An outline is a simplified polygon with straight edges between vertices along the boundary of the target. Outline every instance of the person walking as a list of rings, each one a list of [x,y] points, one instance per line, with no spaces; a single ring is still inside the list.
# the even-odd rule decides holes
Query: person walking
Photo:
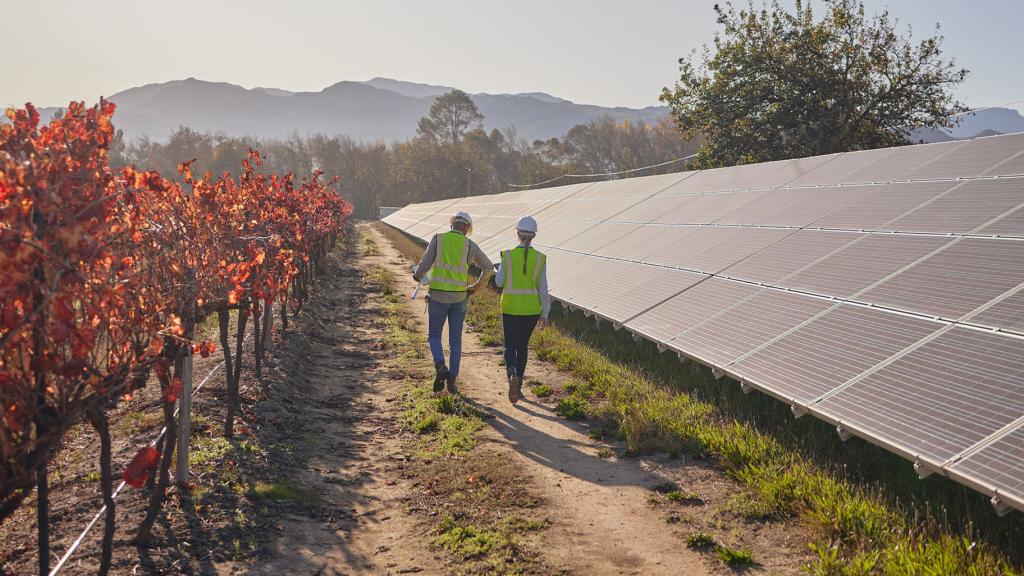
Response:
[[[476,243],[469,239],[472,232],[472,218],[467,212],[459,211],[450,218],[451,231],[437,234],[432,238],[421,260],[414,270],[414,279],[419,283],[428,271],[432,271],[427,299],[428,305],[428,341],[436,372],[432,388],[436,395],[445,389],[452,394],[457,393],[456,381],[459,373],[462,345],[462,334],[469,296],[486,283],[494,266]],[[449,326],[449,362],[446,366],[441,338],[445,322]],[[480,280],[471,286],[469,269],[472,263],[483,271]]]
[[[519,244],[516,248],[502,252],[495,280],[497,286],[502,289],[501,303],[505,349],[504,354],[509,387],[508,396],[510,402],[515,403],[523,397],[521,389],[525,375],[529,340],[535,328],[546,323],[550,309],[546,270],[546,256],[530,246],[538,230],[536,219],[525,215],[518,221],[516,228]]]

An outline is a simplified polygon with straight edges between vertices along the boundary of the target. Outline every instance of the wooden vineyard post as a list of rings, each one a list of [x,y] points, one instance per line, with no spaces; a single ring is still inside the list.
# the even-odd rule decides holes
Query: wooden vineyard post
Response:
[[[272,334],[274,305],[272,301],[267,300],[264,304],[262,337],[261,341],[262,347],[262,353],[272,349],[273,345]]]
[[[179,411],[176,455],[175,482],[178,487],[187,487],[189,470],[189,443],[191,435],[191,415],[193,383],[193,356],[191,343],[195,335],[196,314],[194,293],[191,288],[187,292],[189,300],[186,322],[186,337],[188,341],[186,345],[181,374],[181,389],[179,395]],[[188,277],[190,286],[195,280],[194,272],[190,272]]]

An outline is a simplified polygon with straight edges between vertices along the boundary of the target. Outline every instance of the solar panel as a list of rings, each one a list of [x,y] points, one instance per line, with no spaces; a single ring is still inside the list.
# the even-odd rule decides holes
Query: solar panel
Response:
[[[951,179],[972,177],[983,173],[1015,155],[1024,148],[1024,135],[1010,135],[1002,137],[990,137],[968,140],[948,153],[936,158],[909,174],[907,179],[916,180]]]
[[[609,320],[651,340],[718,369],[781,400],[1009,504],[1024,509],[1024,267],[1024,134],[857,152],[733,167],[438,201],[403,208],[383,220],[423,239],[447,228],[450,213],[462,208],[474,215],[476,240],[491,258],[515,244],[514,221],[523,214],[533,214],[541,224],[536,246],[547,254],[551,297]]]
[[[723,270],[721,275],[733,278],[773,285],[783,279],[859,238],[864,237],[863,233],[808,230],[800,230]]]
[[[859,151],[846,153],[819,166],[804,175],[797,178],[788,183],[789,187],[808,186],[826,186],[847,183],[846,176],[865,168],[893,153],[893,149],[880,149],[878,150]]]
[[[928,236],[867,235],[788,278],[781,281],[780,286],[822,295],[846,298],[870,286],[945,245],[953,241],[949,238]]]
[[[747,191],[703,194],[690,197],[675,209],[663,212],[661,216],[655,218],[652,222],[668,224],[706,224],[713,223],[735,210],[765,194],[763,190],[757,191]]]
[[[615,243],[624,236],[639,229],[641,225],[635,224],[626,224],[611,222],[602,222],[581,233],[561,244],[561,248],[593,254],[606,245]]]
[[[950,190],[881,228],[885,230],[932,233],[953,233],[964,234],[969,233],[1012,211],[1024,201],[1024,191],[1020,182],[1015,179],[1007,180],[976,180],[967,182]]]
[[[595,309],[601,315],[616,322],[624,322],[632,318],[693,286],[708,277],[706,275],[677,270],[658,268],[639,264],[640,271],[631,268],[630,273],[633,277],[627,288],[617,287],[609,291]]]
[[[1024,238],[1024,205],[1013,211],[1000,217],[999,219],[977,230],[977,234],[1007,237]]]
[[[1018,291],[1008,296],[970,318],[970,323],[978,325],[1024,335],[1024,288],[1018,287]]]
[[[875,192],[861,200],[841,208],[813,223],[813,227],[833,229],[858,230],[875,230],[919,206],[937,197],[957,184],[949,182],[924,182],[920,183],[904,183],[892,184],[878,188]]]
[[[674,245],[658,254],[654,254],[646,258],[648,262],[708,273],[716,273],[773,244],[793,233],[793,230],[768,228],[709,227],[684,237],[680,244]]]
[[[763,289],[752,297],[690,329],[669,341],[671,346],[712,365],[724,367],[744,354],[751,351],[831,306],[828,301],[772,289]]]
[[[992,239],[967,238],[951,244],[946,248],[860,296],[856,300],[883,306],[954,320],[961,317],[1024,282],[1024,242]]]
[[[803,406],[853,378],[942,327],[942,323],[849,304],[841,304],[820,317],[736,363],[729,370],[788,401]]]
[[[1024,425],[1021,425],[996,441],[973,454],[951,465],[948,470],[962,480],[983,486],[1015,504],[1019,508],[1024,508]]]
[[[984,173],[984,176],[1019,176],[1024,175],[1024,150],[1015,156],[1008,159],[1002,163],[990,169]]]
[[[642,201],[614,216],[609,219],[616,222],[631,223],[649,223],[669,212],[679,209],[683,205],[696,199],[696,195],[677,197],[653,196]]]
[[[938,466],[1024,414],[1024,340],[960,327],[955,327],[812,407],[816,412],[834,421],[844,423],[895,448],[912,458],[919,458]]]
[[[759,289],[753,285],[714,278],[709,278],[697,284],[627,322],[626,326],[637,332],[657,341],[667,342],[677,335],[695,326],[704,320],[757,293]]]
[[[922,166],[958,149],[964,142],[951,142],[900,147],[890,149],[892,153],[879,160],[864,167],[844,177],[845,183],[885,183],[910,180],[909,175]]]
[[[704,228],[700,226],[680,226],[644,225],[616,240],[605,244],[595,251],[595,255],[638,261],[643,261],[646,257],[663,249],[667,246],[680,241],[684,236],[694,233]]]

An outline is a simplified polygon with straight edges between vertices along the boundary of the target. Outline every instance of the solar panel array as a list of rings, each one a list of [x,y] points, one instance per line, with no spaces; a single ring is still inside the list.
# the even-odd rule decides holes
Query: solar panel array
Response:
[[[998,510],[1024,509],[1024,133],[962,141],[855,152],[733,167],[523,191],[410,205],[384,221],[424,241],[447,228],[450,214],[465,209],[474,217],[474,238],[492,259],[515,243],[514,224],[520,215],[534,215],[541,230],[534,243],[549,256],[549,282],[552,298],[648,339],[791,405],[797,416],[808,413],[835,425],[842,436],[854,434],[914,461],[922,476],[938,472],[993,497]]]

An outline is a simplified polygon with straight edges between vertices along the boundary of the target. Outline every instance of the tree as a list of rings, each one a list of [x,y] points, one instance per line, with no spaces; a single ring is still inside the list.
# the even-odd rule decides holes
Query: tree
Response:
[[[479,112],[475,104],[465,92],[455,89],[435,99],[427,116],[419,120],[417,131],[420,136],[428,139],[457,144],[468,129],[481,127],[484,117]]]
[[[718,22],[724,29],[715,36],[713,56],[707,46],[699,64],[692,55],[680,60],[681,78],[673,88],[664,88],[661,96],[685,137],[706,137],[696,162],[701,166],[720,166],[907,144],[913,129],[951,126],[950,115],[967,110],[949,91],[966,77],[968,71],[943,58],[939,32],[915,44],[909,37],[900,35],[887,11],[867,19],[861,0],[825,0],[825,17],[816,22],[809,2],[796,0],[795,12],[788,12],[774,0],[757,11],[753,3],[738,12],[731,3],[715,7]]]

